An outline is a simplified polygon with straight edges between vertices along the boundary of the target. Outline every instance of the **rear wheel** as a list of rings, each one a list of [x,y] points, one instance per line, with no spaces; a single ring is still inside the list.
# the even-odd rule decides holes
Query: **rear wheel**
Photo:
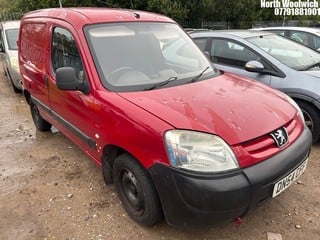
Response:
[[[118,193],[120,199],[129,216],[134,220],[139,223],[146,226],[151,226],[158,222],[161,219],[162,213],[158,196],[156,190],[148,173],[143,167],[139,165],[137,161],[131,156],[127,154],[121,154],[115,161],[113,167],[113,180]]]
[[[306,124],[311,131],[312,133],[313,142],[317,142],[319,140],[320,136],[320,115],[318,110],[312,105],[308,103],[301,101],[297,101],[297,103],[301,109],[303,113],[305,120]]]
[[[32,102],[30,104],[30,108],[32,116],[33,121],[36,127],[39,131],[49,131],[51,128],[51,124],[49,123],[41,117],[40,113],[36,105]]]
[[[10,81],[12,86],[15,93],[21,93],[22,91],[22,90],[15,86],[14,82],[13,81],[9,72],[8,70],[8,74],[6,70],[5,72],[6,74],[4,75],[8,76],[8,77]]]
[[[22,91],[22,90],[16,87],[11,79],[10,79],[13,89],[15,93],[21,93]]]

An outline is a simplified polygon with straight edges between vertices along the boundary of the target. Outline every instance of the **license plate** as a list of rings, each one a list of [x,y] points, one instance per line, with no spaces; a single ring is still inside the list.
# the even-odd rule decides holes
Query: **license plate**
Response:
[[[289,174],[283,178],[274,185],[272,197],[275,197],[281,193],[285,190],[294,182],[303,174],[305,170],[307,165],[308,159],[307,159],[293,171]]]

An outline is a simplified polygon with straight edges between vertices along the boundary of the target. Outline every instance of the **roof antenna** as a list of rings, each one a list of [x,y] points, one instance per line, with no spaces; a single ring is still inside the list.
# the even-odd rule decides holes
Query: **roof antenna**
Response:
[[[61,9],[63,7],[61,1],[62,0],[59,0],[59,5]]]

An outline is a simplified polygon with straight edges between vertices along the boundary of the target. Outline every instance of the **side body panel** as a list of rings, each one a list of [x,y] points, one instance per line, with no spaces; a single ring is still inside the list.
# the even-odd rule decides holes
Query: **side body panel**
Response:
[[[47,115],[47,111],[43,111],[47,108],[50,109],[50,105],[48,97],[48,83],[46,77],[46,72],[45,63],[49,54],[49,47],[47,29],[48,27],[46,21],[38,21],[30,20],[22,23],[21,26],[19,41],[19,59],[20,71],[24,87],[34,98],[34,102],[39,106],[39,110],[42,116]]]
[[[173,128],[170,125],[142,108],[113,92],[110,92],[103,87],[100,81],[84,36],[81,30],[67,22],[51,18],[46,18],[46,39],[42,39],[46,47],[39,52],[44,54],[35,59],[28,55],[26,50],[22,51],[20,58],[21,68],[23,72],[23,77],[26,88],[30,93],[32,98],[37,104],[41,112],[41,116],[57,128],[85,152],[96,164],[101,165],[101,161],[104,151],[107,146],[115,146],[133,155],[144,167],[149,168],[155,163],[169,164],[164,144],[162,140],[165,131]],[[82,61],[85,78],[90,88],[90,92],[86,94],[80,91],[67,91],[58,89],[56,84],[55,73],[53,66],[52,53],[52,33],[56,27],[62,28],[71,33],[76,43]],[[33,38],[27,43],[22,42],[21,45],[32,45],[37,39]],[[38,20],[35,19],[31,21],[38,23],[45,20],[42,19]],[[24,35],[30,34],[25,32]],[[32,31],[28,29],[25,31]]]
[[[63,29],[69,33],[71,33],[79,51],[80,55],[79,59],[84,63],[85,55],[81,53],[83,52],[83,47],[79,40],[79,36],[72,26],[66,22],[53,19],[48,19],[48,34],[49,50],[48,61],[46,61],[46,77],[48,80],[48,91],[50,103],[51,116],[51,120],[55,126],[66,134],[70,138],[74,141],[89,155],[94,159],[98,159],[95,140],[98,136],[95,135],[95,127],[94,120],[96,117],[94,91],[92,85],[88,79],[88,77],[85,78],[92,90],[88,95],[80,91],[63,91],[59,89],[56,84],[54,65],[56,60],[52,58],[54,49],[53,32],[55,28]],[[65,64],[62,66],[69,66],[69,62],[67,60],[71,61],[72,56],[61,46],[62,56],[66,58],[61,61]],[[84,75],[88,76],[86,69],[83,69]]]

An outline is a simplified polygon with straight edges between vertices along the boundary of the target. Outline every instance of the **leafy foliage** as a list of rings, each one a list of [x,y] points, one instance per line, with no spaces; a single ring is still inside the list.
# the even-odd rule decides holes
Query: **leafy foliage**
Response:
[[[177,21],[183,21],[187,16],[188,11],[187,7],[182,5],[180,1],[174,0],[149,0],[148,3],[147,10],[163,14],[175,19]]]

